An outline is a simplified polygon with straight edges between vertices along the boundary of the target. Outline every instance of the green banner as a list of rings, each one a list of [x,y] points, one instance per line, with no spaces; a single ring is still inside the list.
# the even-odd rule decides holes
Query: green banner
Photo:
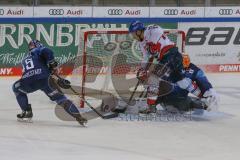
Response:
[[[27,46],[28,42],[32,39],[37,39],[41,41],[45,46],[51,48],[55,52],[55,56],[58,62],[61,64],[67,61],[75,56],[78,52],[78,47],[81,42],[80,38],[80,34],[82,30],[87,29],[99,29],[110,28],[112,29],[117,28],[121,28],[128,29],[128,23],[87,23],[83,24],[75,23],[24,23],[3,24],[3,22],[0,26],[0,67],[13,67],[19,65],[21,61],[28,51]],[[177,23],[158,23],[162,28],[173,29],[177,29]]]

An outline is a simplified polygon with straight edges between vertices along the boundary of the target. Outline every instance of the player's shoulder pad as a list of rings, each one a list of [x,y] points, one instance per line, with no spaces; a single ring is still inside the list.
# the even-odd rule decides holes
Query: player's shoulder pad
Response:
[[[151,25],[147,26],[147,27],[144,33],[144,35],[145,39],[150,42],[157,43],[157,42],[161,37],[163,33],[164,33],[162,28],[160,26],[156,25]]]
[[[41,48],[41,53],[46,54],[53,54],[53,52],[50,48],[42,47]]]
[[[192,63],[191,62],[189,68],[193,69],[195,71],[202,70],[194,64]]]

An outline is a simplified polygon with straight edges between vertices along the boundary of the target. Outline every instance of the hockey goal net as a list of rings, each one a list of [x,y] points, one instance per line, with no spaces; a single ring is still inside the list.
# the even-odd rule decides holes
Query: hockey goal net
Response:
[[[136,41],[133,40],[131,36],[126,29],[91,29],[87,30],[82,30],[80,33],[80,39],[78,49],[78,58],[81,62],[77,64],[74,68],[72,79],[73,83],[80,86],[80,95],[82,98],[91,97],[95,95],[103,94],[107,92],[118,96],[122,94],[130,96],[131,92],[131,88],[135,88],[134,87],[138,80],[135,78],[136,72],[142,60],[142,54],[138,45]],[[172,41],[176,43],[180,51],[184,52],[185,38],[185,34],[183,31],[172,29],[166,29],[164,32]],[[79,99],[79,103],[82,108],[85,104]]]

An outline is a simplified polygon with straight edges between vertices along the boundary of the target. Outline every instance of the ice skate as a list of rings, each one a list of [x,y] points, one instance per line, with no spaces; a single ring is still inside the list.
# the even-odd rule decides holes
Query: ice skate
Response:
[[[31,109],[27,111],[22,111],[22,113],[18,114],[17,115],[17,120],[20,122],[25,122],[32,123],[32,120],[33,114]]]
[[[140,114],[145,114],[156,113],[157,110],[155,105],[151,105],[153,106],[148,106],[146,109],[142,110],[139,111]]]
[[[85,127],[87,127],[87,119],[84,118],[80,115],[76,117],[76,121],[81,125]]]
[[[18,114],[17,113],[17,118],[19,122],[25,122],[32,123],[32,119],[33,115],[31,106],[29,103],[28,109],[27,107],[26,111],[22,111],[22,113]]]

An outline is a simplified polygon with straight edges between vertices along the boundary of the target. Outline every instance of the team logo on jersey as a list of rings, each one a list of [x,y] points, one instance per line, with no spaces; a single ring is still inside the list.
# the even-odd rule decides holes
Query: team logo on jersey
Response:
[[[164,11],[164,15],[178,15],[178,10],[176,9],[165,9]]]
[[[63,15],[64,14],[64,10],[62,9],[49,9],[49,15]]]
[[[0,9],[0,15],[4,15],[4,9]]]
[[[108,9],[108,15],[122,15],[123,14],[123,10],[121,9]]]
[[[147,50],[153,55],[157,53],[160,53],[161,44],[159,42],[155,44],[151,42],[147,44],[148,46],[147,45]]]
[[[220,9],[219,11],[219,15],[232,15],[233,14],[233,10],[231,9]]]

